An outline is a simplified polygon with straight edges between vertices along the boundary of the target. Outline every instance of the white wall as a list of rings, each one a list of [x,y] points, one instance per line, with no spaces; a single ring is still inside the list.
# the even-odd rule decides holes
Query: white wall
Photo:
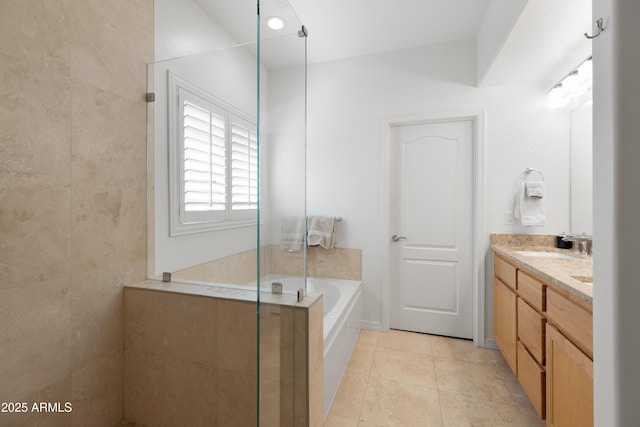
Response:
[[[529,0],[491,0],[485,13],[482,24],[477,37],[477,80],[480,86],[502,48],[505,42],[512,30],[518,18]]]
[[[547,107],[546,87],[520,86],[476,89],[476,41],[469,40],[309,65],[309,95],[307,193],[309,212],[318,211],[344,217],[339,236],[339,247],[362,248],[365,294],[364,317],[372,327],[379,326],[382,319],[382,301],[388,297],[383,292],[385,278],[381,277],[383,248],[391,241],[381,233],[383,217],[382,177],[383,165],[381,122],[385,117],[458,110],[486,109],[487,232],[512,232],[555,233],[569,229],[569,109],[552,110]],[[514,190],[520,175],[527,166],[544,170],[546,187],[547,227],[532,229],[503,225],[503,212],[513,210]],[[271,87],[285,86],[293,70],[278,70],[270,74]],[[487,285],[487,316],[491,317],[491,293]],[[491,318],[487,322],[487,336],[491,336]],[[286,183],[272,182],[275,188]]]
[[[169,148],[167,114],[167,69],[252,117],[256,117],[257,83],[256,57],[248,48],[239,47],[214,50],[234,43],[232,38],[192,0],[177,2],[166,0],[155,0],[156,57],[158,61],[153,67],[153,90],[157,96],[154,105],[154,135],[155,201],[154,205],[155,233],[155,275],[165,271],[174,271],[256,248],[257,244],[256,225],[176,236],[169,236],[169,199],[168,154]],[[268,74],[267,69],[261,68],[261,101],[265,107],[268,100],[267,90]],[[267,119],[266,113],[261,116],[262,125],[266,128]],[[269,195],[263,194],[265,201]]]
[[[283,216],[297,216],[304,217],[306,208],[306,176],[305,150],[306,146],[305,131],[305,94],[304,67],[296,67],[277,71],[278,78],[273,80],[273,70],[269,80],[269,103],[267,108],[269,113],[268,152],[268,180],[270,184],[269,199],[269,225],[267,229],[272,230],[271,242],[275,244],[280,243],[280,236],[281,220]]]
[[[640,193],[637,188],[640,177],[640,145],[638,141],[640,133],[640,84],[637,77],[640,73],[640,34],[637,22],[640,12],[640,3],[635,0],[593,0],[593,19],[603,18],[608,28],[593,43],[594,77],[594,350],[595,426],[636,426],[640,417],[638,398],[640,343],[638,305],[640,298],[640,258],[638,248],[640,237]]]

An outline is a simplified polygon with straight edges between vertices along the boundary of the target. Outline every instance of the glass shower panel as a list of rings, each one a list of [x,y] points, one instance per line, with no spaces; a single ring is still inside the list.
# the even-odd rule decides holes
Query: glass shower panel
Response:
[[[219,424],[244,425],[307,425],[310,415],[308,354],[309,303],[313,298],[298,303],[297,289],[305,289],[306,171],[306,37],[298,32],[303,28],[286,0],[261,1],[261,16],[257,16],[257,0],[189,0],[189,4],[204,15],[194,16],[182,27],[168,28],[157,17],[171,15],[175,2],[156,2],[156,62],[147,66],[148,238],[148,279],[170,281],[190,294],[219,300],[215,328],[217,344],[212,356],[217,374],[217,395],[210,398],[217,410],[211,409]],[[275,16],[284,17],[285,27],[280,31],[266,29],[266,19]],[[231,407],[223,409],[221,402],[230,402]]]
[[[263,289],[260,305],[260,367],[259,419],[262,425],[308,426],[314,415],[313,399],[322,405],[322,397],[314,396],[310,378],[315,371],[309,367],[310,353],[310,303],[314,297],[306,296],[300,304],[290,302],[300,292],[305,293],[306,272],[306,36],[301,32],[302,25],[287,1],[283,0],[260,1],[259,39],[260,133],[261,163],[260,210],[260,282]],[[272,304],[274,294],[268,294],[269,290],[281,287],[284,294],[283,304]],[[270,28],[270,21],[278,20],[283,27],[279,29]]]
[[[150,214],[148,277],[161,280],[164,273],[171,273],[171,280],[222,286],[242,286],[254,292],[258,274],[256,237],[258,228],[257,183],[249,178],[257,166],[257,130],[256,99],[257,87],[256,58],[250,48],[245,45],[196,55],[160,61],[149,66],[149,93],[154,93],[155,101],[149,104],[149,206]]]

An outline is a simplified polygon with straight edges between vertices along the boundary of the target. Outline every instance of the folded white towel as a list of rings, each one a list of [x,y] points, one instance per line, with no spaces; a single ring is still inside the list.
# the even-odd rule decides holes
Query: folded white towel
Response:
[[[544,198],[544,186],[543,182],[525,182],[525,193],[527,197],[532,198]]]
[[[515,217],[520,219],[523,226],[544,226],[546,222],[546,218],[543,201],[543,198],[539,197],[527,197],[525,188],[527,186],[522,181],[516,198],[516,205],[514,213]]]
[[[308,216],[307,233],[307,242],[308,246],[314,246],[318,245],[326,249],[334,248],[336,243],[336,222],[335,217],[323,216]]]
[[[289,216],[284,216],[281,221],[281,250],[288,252],[301,252],[304,238],[304,221],[303,217]]]

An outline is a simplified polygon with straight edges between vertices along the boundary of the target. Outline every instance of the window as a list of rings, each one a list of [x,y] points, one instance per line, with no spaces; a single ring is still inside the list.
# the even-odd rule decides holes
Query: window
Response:
[[[171,140],[170,145],[171,231],[171,235],[256,224],[258,198],[258,160],[257,129],[254,121],[224,102],[170,73],[169,119]]]

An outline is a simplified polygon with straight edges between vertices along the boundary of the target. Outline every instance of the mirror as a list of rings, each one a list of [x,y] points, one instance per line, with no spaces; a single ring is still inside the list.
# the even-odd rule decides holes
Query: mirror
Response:
[[[592,143],[593,132],[592,119],[593,102],[590,96],[588,100],[571,111],[570,164],[570,218],[571,234],[582,234],[593,235],[593,166]]]

